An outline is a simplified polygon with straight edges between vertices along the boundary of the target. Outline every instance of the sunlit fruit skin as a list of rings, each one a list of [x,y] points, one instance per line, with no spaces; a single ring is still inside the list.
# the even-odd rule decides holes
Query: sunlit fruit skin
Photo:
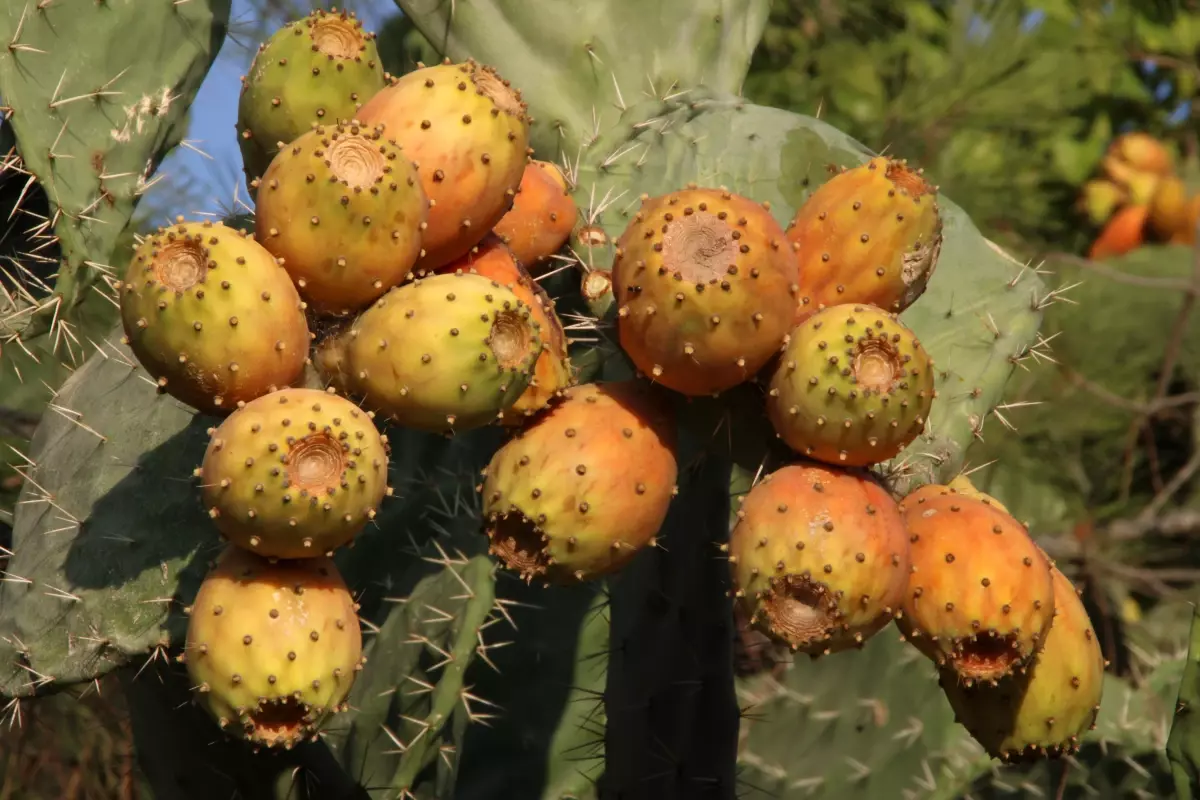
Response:
[[[975,683],[968,685],[952,672],[941,670],[941,685],[958,719],[991,756],[1012,763],[1073,754],[1079,751],[1082,736],[1094,727],[1101,704],[1106,663],[1097,637],[1079,593],[1062,572],[1052,566],[1055,614],[1043,648],[1026,671],[1001,680],[997,685]]]
[[[259,183],[255,211],[257,241],[280,260],[313,313],[332,316],[346,315],[370,304],[409,276],[421,252],[421,235],[428,219],[429,203],[419,181],[416,168],[395,144],[384,140],[380,131],[355,124],[320,126],[293,141],[277,154]]]
[[[1156,138],[1146,133],[1134,131],[1117,136],[1110,145],[1102,162],[1102,169],[1113,177],[1121,177],[1126,174],[1121,169],[1157,175],[1167,175],[1174,169],[1174,158],[1170,150]]]
[[[555,165],[544,161],[530,160],[526,167],[512,207],[495,226],[493,231],[508,246],[520,263],[533,270],[559,251],[568,239],[574,227],[578,211],[569,191],[566,179]]]
[[[384,439],[367,413],[348,400],[326,391],[299,388],[277,391],[246,404],[214,428],[199,472],[204,505],[219,531],[233,543],[266,557],[295,559],[324,555],[349,542],[374,517],[387,490],[388,455]]]
[[[374,34],[363,30],[362,23],[349,13],[318,10],[281,28],[261,45],[244,77],[239,98],[237,129],[248,187],[262,175],[282,145],[291,142],[317,124],[334,124],[354,118],[361,105],[386,86],[386,77],[378,55]]]
[[[1097,226],[1103,226],[1120,207],[1128,201],[1128,193],[1123,187],[1107,179],[1094,179],[1085,183],[1079,198],[1078,207],[1091,223]]]
[[[793,464],[767,475],[744,497],[728,547],[737,600],[750,615],[754,625],[775,640],[810,655],[827,654],[858,646],[885,626],[900,612],[910,573],[909,541],[896,504],[888,492],[868,473],[816,464]]]
[[[978,499],[1006,513],[1010,513],[1002,503],[994,497],[977,489],[967,475],[959,475],[945,485],[937,484],[927,484],[919,487],[905,496],[904,503],[906,507],[910,507],[929,498],[942,496],[961,495]]]
[[[1148,211],[1148,219],[1150,230],[1162,241],[1166,241],[1189,225],[1188,197],[1186,187],[1181,179],[1173,175],[1168,175],[1160,180],[1150,201]]]
[[[322,375],[336,388],[362,400],[363,406],[405,427],[443,434],[466,431],[492,422],[522,396],[534,374],[534,368],[545,344],[532,307],[500,283],[478,274],[458,272],[417,278],[391,290],[340,332],[321,344],[314,359]]]
[[[612,272],[620,345],[640,372],[658,384],[687,395],[713,395],[751,379],[777,351],[790,327],[797,289],[796,264],[781,228],[764,206],[722,189],[694,188],[646,199],[617,243]]]
[[[894,457],[923,431],[935,396],[933,363],[913,332],[891,314],[869,305],[835,305],[817,313],[793,329],[769,380],[766,402],[767,414],[779,437],[796,452],[827,463],[845,466],[867,466]]]
[[[204,413],[222,414],[269,392],[300,381],[307,361],[310,338],[303,304],[288,275],[271,254],[246,233],[212,222],[185,222],[181,221],[147,236],[134,251],[118,291],[122,323],[129,347],[162,391]]]
[[[898,625],[908,640],[933,661],[967,680],[994,681],[1024,668],[1044,643],[1055,608],[1050,562],[1018,521],[991,503],[958,492],[944,495],[924,490],[902,500],[899,506],[909,535],[913,569]]]
[[[796,248],[800,290],[795,318],[797,323],[828,306],[864,302],[898,314],[922,296],[935,270],[942,245],[942,221],[934,187],[925,180],[920,171],[909,168],[905,162],[879,156],[858,167],[842,170],[815,190],[798,210],[787,228],[787,238]]]
[[[226,732],[258,746],[289,748],[316,735],[321,725],[344,704],[363,662],[361,632],[355,603],[334,563],[328,558],[271,561],[232,545],[226,548],[205,578],[191,607],[183,657],[195,698]]]
[[[646,384],[629,381],[572,386],[493,455],[480,488],[490,552],[524,579],[560,583],[592,580],[620,569],[641,550],[651,544],[662,525],[676,490],[677,468],[674,422]]]
[[[394,140],[418,167],[422,186],[432,205],[422,240],[425,255],[418,261],[418,269],[433,270],[466,253],[498,223],[511,206],[522,179],[527,160],[529,120],[519,92],[511,88],[493,68],[471,61],[420,68],[403,76],[371,98],[361,109],[357,119],[371,125],[382,125],[384,138]]]
[[[511,291],[530,308],[532,317],[539,327],[545,346],[535,365],[529,385],[513,405],[500,411],[500,421],[507,425],[518,425],[544,407],[564,389],[574,383],[574,372],[569,358],[566,335],[549,296],[515,257],[511,250],[494,234],[490,234],[465,255],[440,268],[439,273],[472,272],[492,280]]]

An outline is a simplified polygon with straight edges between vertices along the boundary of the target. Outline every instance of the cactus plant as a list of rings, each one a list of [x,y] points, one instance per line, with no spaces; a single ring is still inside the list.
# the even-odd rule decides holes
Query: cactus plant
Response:
[[[489,554],[480,473],[502,446],[536,427],[539,411],[513,433],[486,423],[514,406],[544,345],[516,291],[458,269],[401,284],[354,321],[313,325],[324,341],[300,383],[317,390],[345,358],[359,361],[348,382],[394,378],[397,363],[410,371],[415,390],[396,385],[387,426],[389,485],[395,489],[368,526],[332,557],[360,606],[367,661],[350,694],[350,711],[333,717],[316,741],[283,756],[200,755],[200,764],[234,771],[228,779],[263,796],[286,797],[300,774],[338,796],[383,789],[395,797],[662,798],[733,798],[740,788],[738,757],[790,795],[893,797],[898,784],[933,797],[927,765],[933,758],[963,791],[988,765],[937,703],[934,666],[881,631],[863,649],[791,666],[788,679],[810,688],[826,680],[839,714],[794,713],[796,687],[769,697],[733,675],[734,620],[728,546],[731,494],[747,494],[758,473],[792,460],[762,418],[764,388],[747,380],[785,336],[783,327],[737,381],[723,380],[689,398],[659,386],[675,421],[678,493],[656,535],[618,573],[544,589],[506,580]],[[605,300],[621,234],[637,223],[638,196],[665,197],[695,183],[717,197],[736,194],[760,217],[756,244],[789,221],[831,164],[852,167],[869,161],[867,148],[817,120],[747,103],[736,94],[765,19],[766,1],[708,0],[669,10],[621,0],[558,3],[477,0],[464,4],[400,4],[451,63],[393,86],[363,105],[364,121],[399,131],[429,199],[437,250],[416,266],[435,270],[480,243],[509,207],[522,169],[526,120],[534,157],[560,163],[580,215],[563,257],[586,290],[560,299],[557,312],[598,330],[595,342],[576,341],[570,353],[578,384],[632,379],[636,368],[610,340],[625,299]],[[131,671],[183,646],[187,628],[179,610],[192,601],[218,540],[190,474],[201,463],[213,418],[161,393],[116,331],[66,383],[36,434],[0,599],[0,692],[14,709],[31,697],[118,670],[129,680],[141,729],[181,743],[212,735],[202,714],[164,715],[168,696],[188,687],[179,667],[158,668],[168,690],[142,690]],[[956,476],[1015,364],[1031,348],[1047,295],[1039,278],[984,239],[956,205],[938,196],[945,240],[927,290],[901,317],[937,364],[930,425],[883,470],[893,493]],[[437,358],[416,349],[381,357],[380,336],[359,336],[450,306],[462,317],[439,318]],[[739,714],[738,692],[752,695],[789,733],[823,745],[820,754],[779,751],[792,736],[766,735]],[[22,148],[31,152],[54,137],[32,125],[15,129]],[[156,763],[159,787],[180,786],[176,769],[191,774],[200,766]],[[864,708],[880,734],[864,745],[852,734]],[[435,88],[429,127],[407,108]],[[69,259],[105,252],[106,243],[72,241]],[[78,269],[59,275],[64,299],[79,291]],[[454,371],[479,369],[478,402]],[[864,689],[878,687],[905,715],[900,729],[887,704]],[[428,163],[465,157],[451,176]],[[503,649],[494,629],[512,622],[512,643]],[[154,734],[142,734],[143,758],[155,761]],[[188,797],[213,796],[213,783],[195,782]],[[492,322],[510,325],[489,350]],[[477,93],[438,84],[475,80]],[[830,776],[832,750],[849,769]],[[420,320],[410,342],[429,342]],[[495,735],[476,724],[497,715]],[[571,399],[549,398],[551,416]],[[461,421],[445,408],[462,403]],[[608,305],[608,317],[584,316]],[[471,108],[453,106],[461,92]]]

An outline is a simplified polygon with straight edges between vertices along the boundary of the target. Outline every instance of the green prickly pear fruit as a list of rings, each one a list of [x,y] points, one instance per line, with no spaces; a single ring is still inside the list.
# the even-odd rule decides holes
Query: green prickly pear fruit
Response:
[[[227,547],[203,581],[191,609],[183,657],[196,698],[227,732],[259,746],[288,748],[316,734],[321,724],[334,712],[341,710],[363,661],[361,633],[356,604],[334,563],[326,557],[273,562],[234,546]]]
[[[352,119],[362,104],[386,86],[387,80],[378,55],[374,34],[363,30],[361,22],[346,12],[334,13],[316,10],[306,17],[283,26],[260,47],[242,81],[237,126],[248,186],[263,174],[283,143],[288,144],[318,123],[331,124]]]
[[[686,190],[647,199],[618,241],[612,274],[617,307],[620,345],[641,372],[670,389],[692,396],[717,394],[749,379],[777,352],[791,325],[796,302],[797,274],[794,258],[783,231],[765,206],[725,190],[690,187]]]
[[[429,272],[462,255],[489,233],[511,207],[527,162],[529,119],[519,93],[492,68],[469,61],[421,68],[407,74],[375,95],[359,112],[358,119],[371,125],[382,125],[384,138],[394,140],[419,167],[421,183],[432,204],[422,242],[425,252],[417,267]]]
[[[894,457],[922,432],[935,397],[933,363],[913,333],[889,313],[869,305],[836,305],[815,314],[793,329],[770,378],[765,408],[776,432],[792,450],[823,462],[848,466],[868,466]]]
[[[287,273],[268,251],[246,233],[212,222],[184,222],[181,216],[176,225],[149,235],[135,250],[119,289],[121,319],[129,346],[163,391],[205,413],[226,413],[243,403],[297,382],[303,376],[310,340],[304,306]]]
[[[429,206],[415,168],[394,143],[384,141],[378,129],[367,130],[355,123],[319,126],[291,142],[275,157],[258,185],[255,234],[258,241],[278,258],[296,283],[299,293],[314,312],[331,316],[348,314],[371,303],[407,277],[421,253],[421,233],[427,219]]]
[[[898,314],[922,296],[936,266],[942,243],[942,222],[936,199],[936,188],[924,180],[920,170],[911,170],[905,162],[879,156],[858,167],[843,170],[813,192],[796,213],[787,230],[788,241],[795,244],[800,278],[800,293],[796,323],[828,306],[850,303],[870,304]]]
[[[1078,591],[1061,571],[1052,566],[1055,613],[1043,647],[1027,670],[993,684],[967,684],[955,673],[942,670],[941,685],[958,719],[991,756],[1009,762],[1028,761],[1077,753],[1082,735],[1093,728],[1100,709],[1106,663],[1097,637]]]
[[[565,388],[574,382],[574,375],[569,358],[566,335],[549,296],[534,280],[507,245],[496,234],[489,234],[466,254],[439,269],[439,273],[472,272],[494,281],[511,291],[531,309],[533,319],[539,327],[545,346],[534,367],[534,372],[525,391],[512,406],[500,411],[500,421],[506,425],[518,425],[544,407]]]
[[[907,497],[899,504],[910,539],[913,569],[898,625],[910,643],[936,663],[969,681],[996,681],[1025,667],[1045,641],[1056,608],[1050,562],[1019,521],[985,500],[959,493],[918,492]]]
[[[233,543],[265,557],[294,559],[324,555],[351,541],[374,515],[388,490],[386,437],[381,436],[367,413],[353,403],[328,391],[298,388],[274,392],[244,405],[211,431],[211,439],[198,474],[201,479],[203,501],[220,532]]]
[[[898,615],[908,586],[910,559],[908,537],[894,499],[869,473],[814,464],[793,464],[764,477],[744,498],[728,546],[737,599],[755,626],[775,640],[815,657],[859,646]]]
[[[496,281],[469,272],[421,277],[389,291],[342,332],[321,345],[316,362],[326,378],[349,394],[361,397],[366,406],[403,426],[433,432],[461,432],[494,421],[520,398],[529,385],[545,343],[531,307]]]
[[[551,405],[493,455],[481,486],[490,552],[527,581],[537,578],[556,583],[590,580],[618,570],[653,540],[663,523],[676,488],[677,471],[674,424],[644,384],[628,382],[584,384],[564,390],[563,399]]]

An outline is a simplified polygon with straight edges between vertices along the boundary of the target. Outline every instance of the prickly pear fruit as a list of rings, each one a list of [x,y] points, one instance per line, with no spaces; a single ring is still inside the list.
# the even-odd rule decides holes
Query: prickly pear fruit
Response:
[[[1107,222],[1112,216],[1125,202],[1127,198],[1127,193],[1123,188],[1110,180],[1104,179],[1095,179],[1085,183],[1080,194],[1078,208],[1093,225],[1100,226]]]
[[[863,467],[893,457],[923,431],[935,394],[932,361],[915,335],[893,315],[869,305],[835,305],[817,313],[793,330],[770,379],[765,409],[778,435],[795,451],[827,463]]]
[[[550,582],[586,581],[620,569],[639,551],[652,542],[664,521],[675,490],[677,471],[674,424],[643,384],[628,382],[580,385],[566,389],[559,400],[496,452],[486,470],[481,490],[491,553],[529,582],[536,577]]]
[[[1149,211],[1146,205],[1129,205],[1118,210],[1101,231],[1089,249],[1088,257],[1093,260],[1098,260],[1127,253],[1140,247],[1145,239],[1145,229]]]
[[[363,399],[365,406],[407,427],[434,432],[460,432],[487,424],[516,402],[528,387],[545,343],[531,307],[510,290],[481,275],[458,273],[419,278],[391,290],[342,332],[320,345],[317,360],[321,372],[336,386]]]
[[[519,424],[546,405],[565,388],[573,382],[573,373],[568,354],[566,336],[551,299],[515,258],[511,250],[495,234],[489,234],[466,254],[438,270],[442,273],[472,272],[495,281],[512,292],[531,309],[533,320],[538,324],[545,347],[535,363],[533,376],[524,392],[512,406],[499,412],[503,424]]]
[[[1200,221],[1200,195],[1194,195],[1187,201],[1186,212],[1186,223],[1169,238],[1168,243],[1173,244],[1190,246],[1194,244],[1197,225]]]
[[[1173,234],[1185,228],[1188,224],[1188,198],[1186,188],[1182,180],[1173,175],[1163,177],[1159,182],[1149,204],[1148,217],[1150,229],[1163,241],[1169,240]]]
[[[361,105],[386,86],[386,78],[377,52],[374,34],[363,30],[361,22],[345,12],[333,13],[317,10],[302,19],[285,25],[261,45],[242,81],[237,126],[248,186],[265,171],[282,143],[289,143],[318,123],[332,124],[353,118]]]
[[[1050,562],[1018,521],[991,503],[959,493],[943,495],[926,492],[906,498],[899,504],[910,539],[913,569],[898,626],[912,644],[933,661],[970,681],[995,681],[1026,666],[1045,640],[1055,608]]]
[[[844,170],[816,189],[798,210],[787,229],[787,239],[796,246],[801,290],[795,319],[797,323],[825,307],[849,303],[868,303],[899,314],[920,297],[935,269],[942,244],[942,222],[936,198],[936,188],[904,162],[878,156],[860,167]]]
[[[509,247],[520,262],[531,269],[559,251],[570,236],[575,223],[577,207],[569,192],[567,181],[558,168],[550,162],[531,160],[525,168],[512,208],[496,224],[493,230]]]
[[[468,251],[486,235],[507,212],[520,185],[527,158],[529,120],[520,95],[492,68],[469,61],[421,68],[405,75],[364,104],[357,118],[368,124],[384,126],[383,137],[394,140],[418,166],[422,185],[432,204],[422,243],[426,253],[417,266],[431,271]]]
[[[319,727],[332,713],[341,710],[363,660],[361,634],[356,605],[333,561],[325,557],[273,562],[232,545],[225,549],[202,583],[191,609],[183,659],[198,701],[226,731],[261,746],[287,748],[316,735]]]
[[[1159,175],[1167,175],[1174,169],[1174,159],[1170,150],[1156,138],[1148,134],[1136,131],[1123,134],[1114,139],[1108,149],[1102,162],[1102,167],[1106,172],[1116,170],[1114,177],[1124,174],[1121,169]]]
[[[300,388],[277,391],[246,404],[214,428],[199,473],[204,504],[220,532],[235,544],[268,558],[304,558],[327,554],[350,541],[375,514],[387,490],[388,457],[385,442],[366,412],[347,400],[329,392]]]
[[[612,272],[618,315],[619,344],[640,371],[666,387],[688,395],[717,394],[751,378],[778,349],[791,325],[797,290],[797,267],[781,228],[764,206],[722,189],[692,188],[644,200],[643,204],[618,241]]]
[[[136,247],[119,290],[121,319],[129,346],[163,391],[205,413],[227,413],[241,403],[297,382],[302,376],[311,342],[302,302],[286,271],[250,235],[213,222],[184,222],[181,216],[176,225],[158,230]]]
[[[991,756],[1010,762],[1026,761],[1077,753],[1083,733],[1094,728],[1101,702],[1106,662],[1080,594],[1062,572],[1052,566],[1055,614],[1043,648],[1026,672],[1007,677],[994,686],[983,684],[966,685],[957,675],[942,670],[941,685],[958,719]]]
[[[343,125],[319,126],[291,142],[274,158],[257,187],[255,236],[260,243],[281,260],[311,310],[319,314],[344,315],[368,305],[409,275],[421,252],[421,232],[427,221],[429,204],[418,178],[416,168],[393,143],[384,141],[378,129],[368,130],[353,123]]]
[[[924,485],[909,493],[904,500],[906,506],[910,506],[925,499],[933,497],[953,495],[957,494],[977,499],[989,504],[1005,513],[1009,513],[1007,508],[994,497],[977,489],[966,475],[958,475],[946,485],[932,484]]]
[[[868,474],[815,464],[788,465],[765,477],[744,498],[728,547],[738,602],[750,613],[753,624],[776,640],[814,656],[857,647],[888,624],[899,612],[907,589],[910,567],[909,542],[897,506],[887,491]]]

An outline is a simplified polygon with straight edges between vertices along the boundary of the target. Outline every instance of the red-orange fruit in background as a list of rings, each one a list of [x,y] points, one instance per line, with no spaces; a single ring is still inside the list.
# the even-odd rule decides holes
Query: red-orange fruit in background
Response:
[[[858,167],[843,170],[815,190],[796,213],[787,230],[787,239],[797,247],[800,293],[795,319],[797,323],[823,308],[839,304],[858,303],[872,304],[892,313],[899,313],[921,297],[936,267],[942,243],[942,221],[936,199],[936,188],[903,161],[878,157]]]

